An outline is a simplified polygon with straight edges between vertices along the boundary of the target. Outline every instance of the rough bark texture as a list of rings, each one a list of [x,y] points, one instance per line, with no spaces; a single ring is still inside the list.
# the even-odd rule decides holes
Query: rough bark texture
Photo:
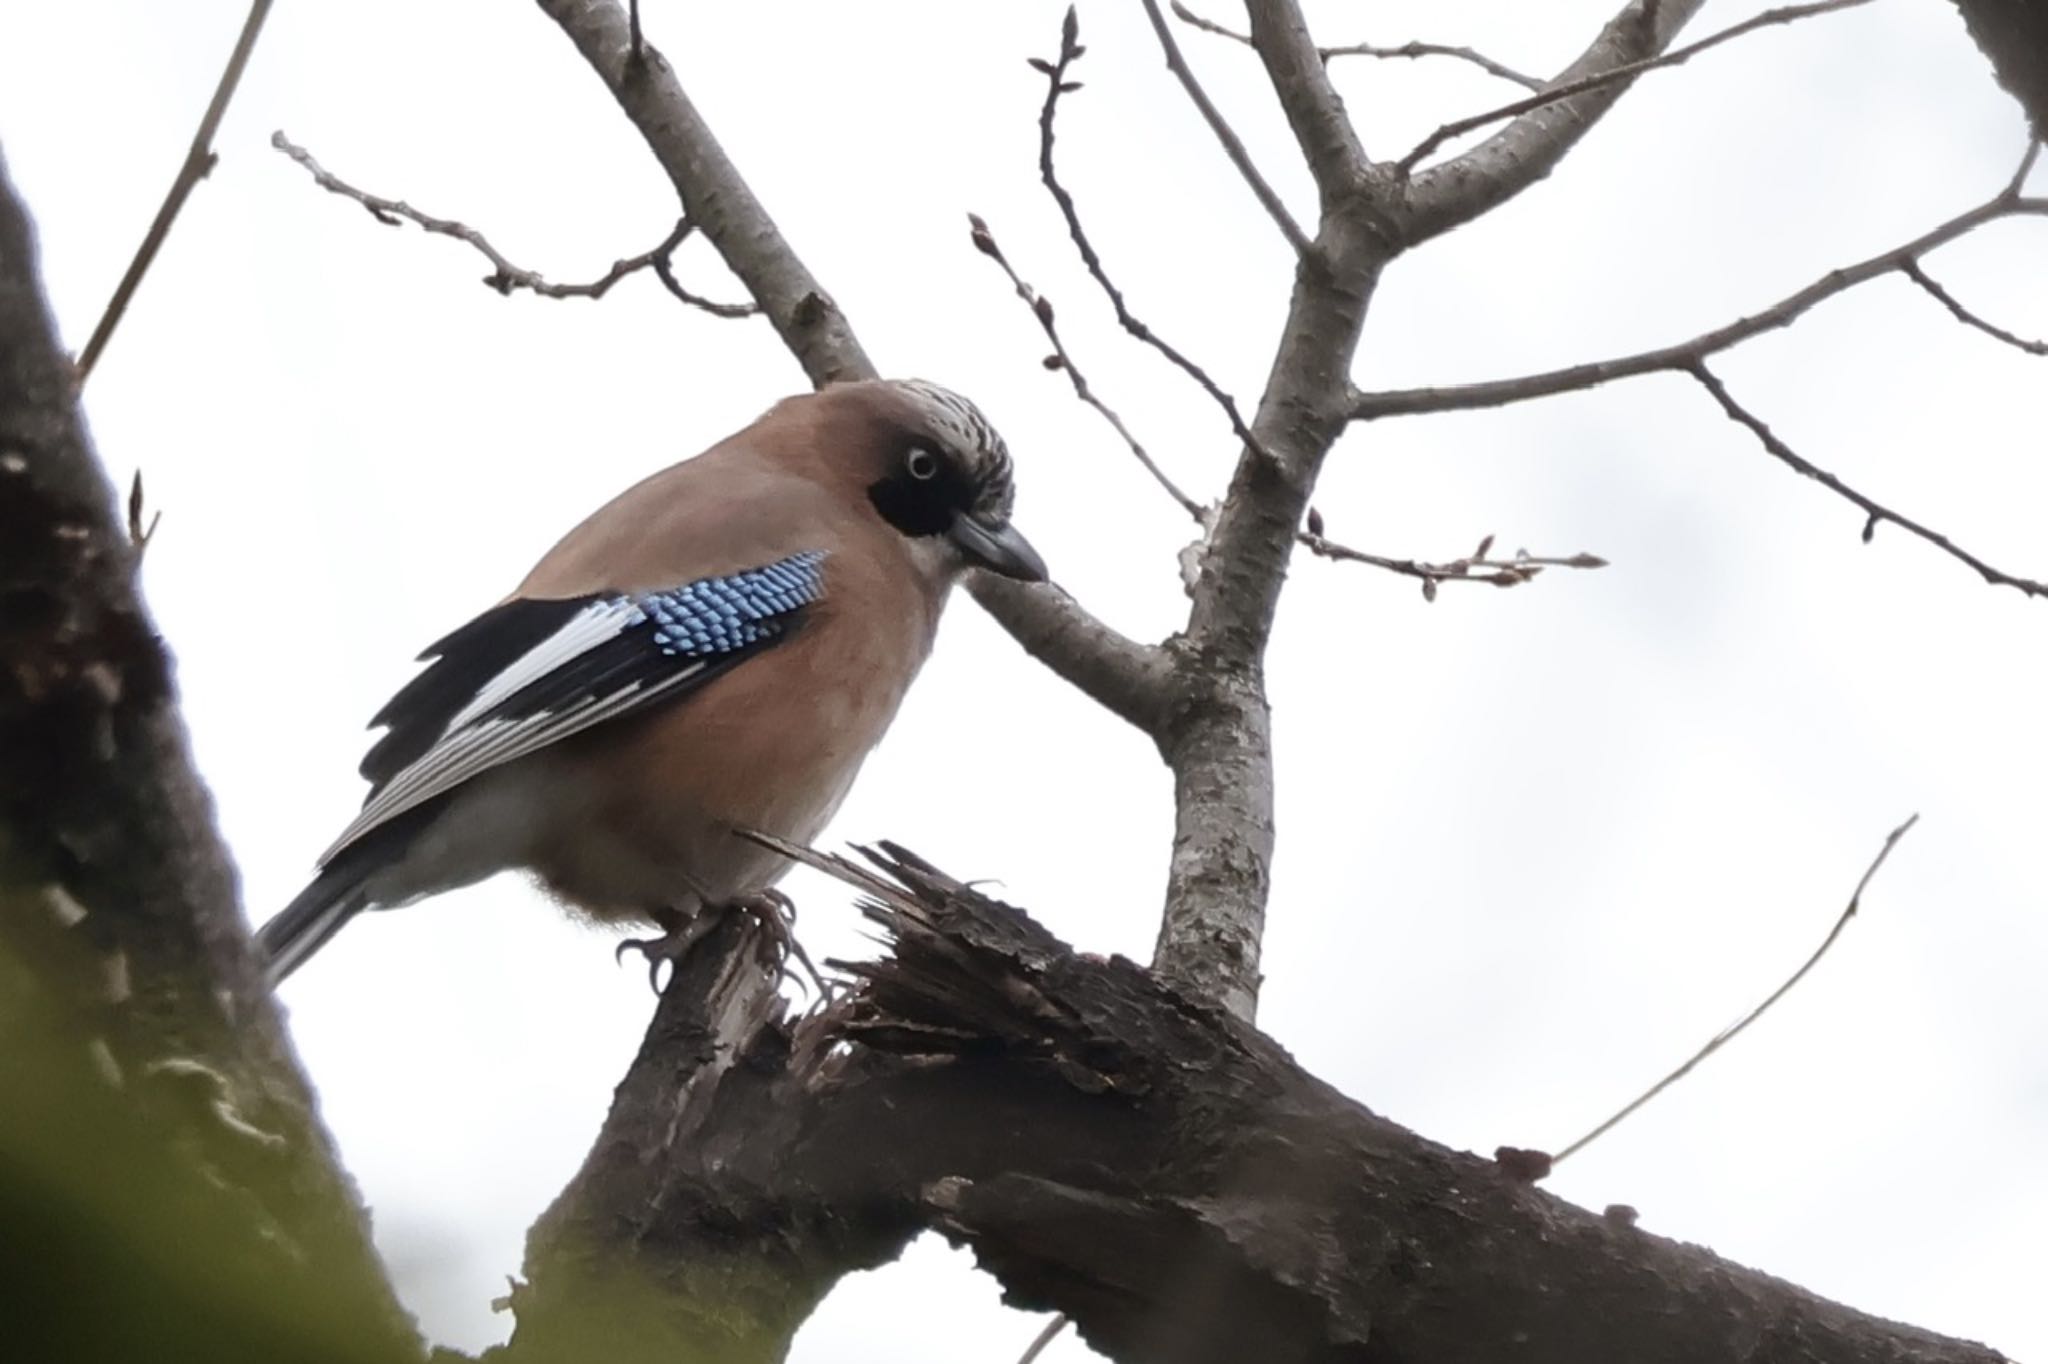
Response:
[[[2039,0],[1954,0],[1976,42],[1990,60],[1999,81],[2025,108],[2035,137],[2048,142],[2048,7]]]
[[[889,955],[858,970],[862,988],[822,1017],[756,1017],[747,1046],[730,1053],[706,1046],[730,992],[712,975],[686,973],[668,992],[591,1160],[535,1234],[560,1260],[578,1243],[631,1246],[631,1276],[610,1251],[587,1261],[589,1277],[518,1294],[520,1326],[504,1362],[572,1358],[769,1361],[836,1275],[886,1260],[922,1225],[973,1249],[1019,1306],[1064,1310],[1090,1344],[1126,1364],[1512,1359],[1530,1364],[1615,1360],[1991,1364],[1998,1353],[1868,1317],[1694,1248],[1573,1206],[1384,1120],[1300,1070],[1275,1042],[1220,1010],[1193,1002],[1132,962],[1081,957],[1024,916],[893,848],[875,857],[883,877],[838,865],[866,894],[862,909],[887,935]]]
[[[269,1275],[280,1302],[305,1300],[322,1325],[396,1343],[413,1339],[368,1246],[366,1220],[313,1113],[312,1101],[248,949],[233,876],[177,715],[170,660],[136,593],[137,559],[77,409],[71,369],[40,290],[32,228],[0,165],[0,952],[23,977],[7,997],[11,1066],[0,1075],[0,1177],[24,1180],[11,1196],[34,1197],[89,1266],[99,1215],[134,1219],[142,1253],[171,1281],[219,1271],[193,1262],[191,1238],[212,1245],[259,1285]],[[119,1154],[149,1127],[179,1153],[183,1184],[154,1185]],[[75,1061],[88,1058],[120,1102],[78,1088]],[[117,1324],[85,1298],[72,1325],[98,1336]],[[147,1218],[176,1206],[188,1225]],[[49,1246],[44,1268],[59,1275],[60,1246]],[[46,1055],[20,1038],[36,1037],[63,1054]],[[25,1281],[0,1275],[12,1292]]]

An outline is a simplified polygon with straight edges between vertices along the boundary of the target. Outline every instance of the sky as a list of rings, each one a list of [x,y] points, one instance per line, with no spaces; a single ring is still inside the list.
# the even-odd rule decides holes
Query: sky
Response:
[[[2047,1358],[2038,1230],[2048,1219],[2048,856],[2042,836],[2048,602],[2024,600],[1888,527],[1865,546],[1855,510],[1772,461],[1689,380],[1659,376],[1501,410],[1354,427],[1332,455],[1317,500],[1333,537],[1386,554],[1451,559],[1480,541],[1612,561],[1507,591],[1453,584],[1427,604],[1414,582],[1350,564],[1296,563],[1270,654],[1280,829],[1259,1021],[1308,1068],[1383,1115],[1455,1147],[1562,1147],[1767,994],[1823,937],[1888,830],[1920,813],[1831,956],[1755,1029],[1558,1172],[1547,1187],[1876,1313]],[[804,380],[765,324],[691,313],[641,277],[597,303],[497,296],[467,246],[378,224],[268,147],[280,128],[350,182],[481,229],[513,260],[557,280],[588,279],[663,239],[674,194],[595,78],[536,7],[464,0],[278,5],[200,185],[83,396],[102,456],[121,487],[139,469],[162,521],[143,570],[254,921],[286,902],[359,802],[363,726],[429,642],[498,599],[565,528],[628,483],[733,431]],[[1183,485],[1216,496],[1235,452],[1208,399],[1117,331],[1034,176],[1040,79],[1023,60],[1056,49],[1059,3],[645,3],[647,31],[886,373],[932,377],[977,399],[1018,460],[1018,519],[1069,591],[1121,630],[1157,640],[1185,618],[1174,558],[1191,526],[1041,359],[1037,328],[964,228],[973,210],[1051,299],[1082,368]],[[2019,161],[2024,125],[1947,3],[1885,1],[1756,35],[1644,80],[1556,173],[1502,210],[1394,264],[1379,289],[1354,376],[1366,388],[1497,378],[1681,340],[1911,237],[1995,192]],[[523,1234],[586,1151],[653,1006],[641,971],[509,877],[352,927],[284,990],[294,1034],[405,1297],[433,1339],[474,1350],[510,1330],[488,1304],[518,1268]],[[903,714],[823,841],[898,839],[961,877],[986,877],[1079,949],[1146,958],[1155,934],[1171,829],[1169,779],[1149,744],[1031,661],[962,594]],[[2043,361],[1996,345],[1896,276],[1862,287],[1717,363],[1722,378],[1806,457],[2017,574],[2046,577]],[[241,0],[107,0],[0,8],[0,149],[40,223],[47,285],[69,343],[81,346],[176,169],[244,15]],[[1292,272],[1287,250],[1169,76],[1137,7],[1083,0],[1084,86],[1061,109],[1062,171],[1131,306],[1248,403],[1263,380]],[[1043,1320],[1008,1311],[966,1255],[927,1239],[895,1266],[846,1281],[798,1338],[799,1362],[1014,1360]],[[1308,8],[1321,42],[1468,42],[1526,71],[1561,68],[1603,20],[1599,3],[1335,1]],[[1345,60],[1333,67],[1370,151],[1393,157],[1443,121],[1519,94],[1460,63]],[[2015,332],[2048,336],[2048,224],[1998,223],[1929,258],[1934,277]],[[1190,59],[1298,218],[1315,197],[1251,54],[1228,41],[1183,33]],[[789,881],[814,956],[870,952],[844,888],[802,873]],[[740,297],[707,245],[690,243],[678,269],[703,294]],[[961,745],[1010,778],[962,801],[946,776]],[[1715,0],[1695,36],[1764,8]],[[1090,1358],[1070,1334],[1044,1360]]]

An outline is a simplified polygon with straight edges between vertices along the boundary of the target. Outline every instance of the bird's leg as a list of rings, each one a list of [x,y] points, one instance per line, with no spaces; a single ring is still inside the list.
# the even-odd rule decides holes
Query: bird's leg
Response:
[[[676,970],[690,952],[716,926],[717,916],[703,912],[686,915],[667,905],[653,909],[651,916],[662,931],[657,937],[628,938],[621,941],[615,950],[615,960],[621,961],[629,951],[638,951],[647,962],[650,987],[658,994],[661,990],[660,969],[664,962]]]

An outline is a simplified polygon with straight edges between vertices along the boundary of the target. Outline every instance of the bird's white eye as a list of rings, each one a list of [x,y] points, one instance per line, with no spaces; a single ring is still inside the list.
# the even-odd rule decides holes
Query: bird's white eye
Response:
[[[923,447],[913,446],[908,452],[906,459],[906,469],[912,478],[921,481],[927,481],[935,477],[939,470],[939,459],[933,452]]]

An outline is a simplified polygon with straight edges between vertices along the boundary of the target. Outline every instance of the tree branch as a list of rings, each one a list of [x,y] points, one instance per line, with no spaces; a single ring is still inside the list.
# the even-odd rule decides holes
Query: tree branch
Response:
[[[1449,122],[1439,127],[1395,164],[1396,174],[1406,177],[1418,163],[1449,140],[1495,122],[1524,115],[1545,106],[1613,84],[1629,81],[1648,71],[1681,65],[1696,55],[1761,28],[1789,23],[1803,18],[1867,4],[1870,0],[1818,0],[1814,3],[1786,6],[1761,13],[1691,44],[1656,56],[1599,71],[1577,79],[1557,83],[1531,96],[1488,111]]]
[[[1366,56],[1383,59],[1417,59],[1425,57],[1442,57],[1465,61],[1499,78],[1535,91],[1543,89],[1543,82],[1491,59],[1471,48],[1411,40],[1397,46],[1383,46],[1366,43],[1317,48],[1318,57],[1325,63],[1342,56]],[[1193,12],[1178,0],[1173,0],[1172,9],[1176,16],[1192,27],[1251,46],[1250,37]]]
[[[1987,584],[2012,587],[2029,597],[2048,596],[2048,583],[2014,576],[1992,566],[1954,543],[1946,536],[1888,508],[1843,482],[1840,478],[1800,456],[1763,421],[1732,397],[1725,385],[1701,360],[1686,366],[1686,371],[1702,385],[1730,418],[1750,430],[1768,453],[1795,471],[1823,485],[1867,514],[1861,537],[1868,544],[1880,522],[1888,522],[1933,545],[1976,571]]]
[[[1946,289],[1928,275],[1916,259],[1909,258],[1898,267],[1912,281],[1944,306],[1959,321],[2025,353],[2036,356],[2048,356],[2048,341],[2034,340],[2022,337],[1994,324],[1967,308]]]
[[[1630,80],[1618,80],[1530,110],[1478,146],[1407,178],[1405,192],[1390,208],[1405,246],[1417,245],[1497,207],[1549,174],[1629,87]],[[1629,0],[1581,55],[1550,84],[1560,88],[1658,55],[1702,5],[1705,0]]]
[[[810,273],[751,191],[683,90],[667,60],[649,44],[636,50],[630,17],[615,0],[537,0],[541,9],[563,29],[627,114],[674,185],[688,217],[717,248],[816,387],[838,380],[873,378],[877,373],[837,306]]]
[[[1144,0],[1144,6],[1168,66],[1211,129],[1231,161],[1298,255],[1311,249],[1311,241],[1258,169],[1235,131],[1209,98],[1188,64],[1162,14],[1156,0]]]
[[[1070,6],[1063,21],[1059,54],[1052,62],[1038,61],[1033,65],[1046,77],[1047,89],[1039,117],[1039,167],[1042,184],[1058,205],[1072,240],[1089,273],[1110,302],[1120,325],[1129,335],[1152,348],[1196,382],[1224,412],[1238,438],[1248,444],[1257,444],[1236,403],[1201,367],[1132,314],[1121,290],[1113,283],[1081,222],[1074,200],[1058,178],[1054,160],[1056,112],[1061,96],[1079,87],[1070,77],[1071,68],[1085,51],[1079,42],[1076,11]]]
[[[544,1358],[541,1313],[560,1313],[552,1338],[613,1359],[763,1360],[801,1295],[763,1295],[751,1256],[789,1270],[786,1280],[875,1262],[927,1226],[972,1249],[1020,1307],[1063,1311],[1089,1345],[1127,1364],[1217,1364],[1511,1358],[1531,1364],[1631,1358],[1685,1364],[1796,1357],[1804,1364],[1996,1364],[1996,1352],[1864,1316],[1769,1277],[1516,1183],[1491,1162],[1440,1147],[1373,1114],[1302,1072],[1275,1042],[1126,962],[1079,956],[1016,909],[979,895],[898,847],[870,855],[878,871],[777,845],[856,884],[889,949],[880,960],[850,965],[860,988],[820,1020],[764,1019],[732,1054],[706,1050],[702,1020],[670,990],[586,1169],[535,1242],[583,1227],[632,1244],[630,1282],[725,1294],[733,1309],[644,1353],[649,1322],[677,1317],[593,1274],[588,1301],[515,1293],[521,1323],[503,1364]]]
[[[2010,216],[2048,216],[2048,198],[2020,196],[2015,182],[1987,201],[1969,209],[1908,242],[1854,264],[1838,268],[1762,310],[1679,343],[1639,353],[1507,379],[1433,387],[1354,393],[1349,413],[1354,420],[1495,407],[1594,387],[1614,380],[1662,371],[1676,371],[1760,335],[1789,325],[1818,304],[1853,287],[1893,272],[1906,272],[1909,263],[1987,223]]]
[[[755,304],[727,304],[712,302],[683,289],[672,272],[672,257],[693,229],[688,217],[680,218],[665,239],[649,252],[616,261],[606,273],[592,282],[577,284],[551,284],[536,272],[513,265],[477,230],[462,223],[430,216],[406,203],[372,195],[345,182],[328,172],[307,150],[291,142],[281,130],[272,134],[271,145],[307,170],[322,189],[355,202],[379,222],[394,227],[407,220],[427,232],[464,241],[484,256],[494,268],[481,282],[505,296],[520,288],[553,299],[579,298],[600,299],[616,284],[631,274],[651,269],[678,300],[722,318],[744,318],[760,312]]]
[[[170,189],[75,364],[76,382],[81,386],[90,375],[192,190],[209,174],[217,158],[211,146],[272,6],[272,0],[252,0],[250,11]]]
[[[1247,0],[1252,45],[1259,56],[1317,186],[1325,218],[1333,204],[1350,196],[1367,178],[1370,163],[1357,132],[1329,76],[1295,0]]]
[[[1917,812],[1891,831],[1857,883],[1848,902],[1820,944],[1789,977],[1767,997],[1735,1023],[1720,1031],[1681,1065],[1601,1123],[1548,1158],[1547,1166],[1555,1166],[1608,1133],[1747,1029],[1795,987],[1820,963],[1860,909],[1862,896],[1899,841],[1918,823]]]

